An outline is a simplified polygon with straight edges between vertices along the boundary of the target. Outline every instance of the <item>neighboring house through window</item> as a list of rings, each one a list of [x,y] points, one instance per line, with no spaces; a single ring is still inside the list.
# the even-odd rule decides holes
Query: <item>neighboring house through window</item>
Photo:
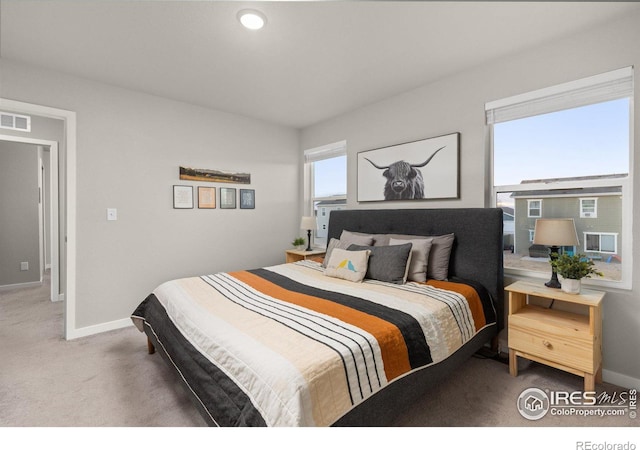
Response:
[[[513,242],[513,252],[505,252],[505,273],[549,278],[548,247],[532,244],[533,232],[537,218],[574,218],[579,244],[561,251],[582,253],[596,262],[597,268],[606,275],[602,278],[592,278],[586,282],[627,289],[631,287],[631,247],[624,242],[631,237],[632,223],[631,157],[632,153],[631,126],[633,102],[633,67],[627,67],[591,77],[491,102],[486,104],[487,122],[490,131],[493,172],[492,194],[493,206],[514,209],[514,235],[504,240]]]

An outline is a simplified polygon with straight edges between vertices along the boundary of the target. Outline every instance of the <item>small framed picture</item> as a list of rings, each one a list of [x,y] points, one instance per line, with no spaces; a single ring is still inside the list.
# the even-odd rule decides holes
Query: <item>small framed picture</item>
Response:
[[[236,188],[220,188],[220,209],[236,209]]]
[[[198,186],[198,208],[203,209],[216,209],[216,187],[210,187]]]
[[[251,189],[240,189],[240,209],[255,209],[255,190]]]
[[[193,186],[177,185],[173,185],[173,209],[190,209],[194,208],[193,191]]]

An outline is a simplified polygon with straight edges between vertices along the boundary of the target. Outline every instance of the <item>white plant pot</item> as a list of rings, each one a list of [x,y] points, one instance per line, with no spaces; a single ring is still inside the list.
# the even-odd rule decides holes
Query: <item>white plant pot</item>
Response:
[[[581,280],[571,279],[563,279],[561,283],[561,290],[569,294],[579,294],[581,290]]]

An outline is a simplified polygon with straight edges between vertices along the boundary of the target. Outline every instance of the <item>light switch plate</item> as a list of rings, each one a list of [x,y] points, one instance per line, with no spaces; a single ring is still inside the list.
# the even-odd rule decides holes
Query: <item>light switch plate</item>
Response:
[[[107,220],[109,221],[113,221],[117,220],[117,209],[115,208],[108,208],[107,211]]]

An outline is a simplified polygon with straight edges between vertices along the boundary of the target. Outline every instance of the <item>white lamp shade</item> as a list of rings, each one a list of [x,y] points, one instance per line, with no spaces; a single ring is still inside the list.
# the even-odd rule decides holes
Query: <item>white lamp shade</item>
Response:
[[[536,219],[533,244],[538,244],[548,246],[575,246],[579,243],[574,221],[573,219]]]
[[[314,216],[303,216],[301,221],[300,228],[300,229],[305,230],[313,230],[317,228],[317,224],[316,219]]]

